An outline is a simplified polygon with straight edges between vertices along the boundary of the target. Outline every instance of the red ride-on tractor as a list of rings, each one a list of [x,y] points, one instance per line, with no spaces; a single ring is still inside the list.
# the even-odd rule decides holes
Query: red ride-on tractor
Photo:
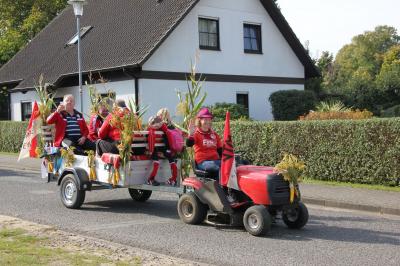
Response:
[[[257,166],[249,165],[241,165],[237,167],[237,181],[239,190],[234,190],[223,187],[214,179],[218,177],[218,173],[210,173],[198,170],[195,170],[196,177],[190,177],[185,179],[182,184],[185,188],[186,193],[181,196],[178,203],[178,212],[181,220],[188,224],[201,224],[205,219],[207,223],[215,225],[242,226],[251,234],[255,236],[263,235],[269,231],[272,223],[275,219],[276,215],[281,214],[283,222],[290,228],[299,229],[306,225],[309,215],[306,207],[301,201],[299,192],[292,203],[290,201],[290,192],[289,183],[283,179],[282,175],[275,173],[272,167]]]

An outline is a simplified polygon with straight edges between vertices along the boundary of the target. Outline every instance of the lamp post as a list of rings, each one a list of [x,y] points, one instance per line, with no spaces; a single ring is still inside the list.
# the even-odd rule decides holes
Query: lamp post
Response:
[[[87,4],[86,3],[86,0],[71,0],[67,3],[73,6],[74,12],[76,19],[77,28],[78,44],[78,65],[79,83],[80,103],[80,110],[82,114],[83,112],[83,106],[82,85],[82,65],[81,48],[81,44],[80,23],[80,18],[82,17],[83,13],[83,5]]]

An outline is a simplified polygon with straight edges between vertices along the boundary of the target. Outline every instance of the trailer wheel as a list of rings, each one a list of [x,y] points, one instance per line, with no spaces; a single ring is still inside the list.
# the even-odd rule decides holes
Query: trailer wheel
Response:
[[[61,200],[65,207],[72,209],[79,209],[83,203],[85,199],[85,191],[79,189],[78,184],[74,175],[72,174],[67,174],[62,180],[61,182],[60,191]]]
[[[282,218],[284,222],[289,228],[294,229],[299,229],[305,226],[308,221],[309,216],[307,208],[302,202],[300,202],[293,208],[292,208],[285,210],[282,214]]]
[[[243,223],[246,230],[252,235],[257,236],[264,235],[270,230],[272,222],[272,220],[271,216],[266,208],[262,205],[258,205],[250,207],[246,210],[243,219]]]
[[[130,195],[131,196],[133,200],[140,202],[144,202],[148,200],[152,194],[152,191],[148,190],[144,190],[134,189],[129,188],[128,190]]]
[[[205,219],[207,215],[207,206],[200,202],[200,201],[197,197],[193,192],[191,192],[181,196],[178,202],[178,203],[177,207],[179,216],[182,221],[188,224],[198,224],[202,223]]]

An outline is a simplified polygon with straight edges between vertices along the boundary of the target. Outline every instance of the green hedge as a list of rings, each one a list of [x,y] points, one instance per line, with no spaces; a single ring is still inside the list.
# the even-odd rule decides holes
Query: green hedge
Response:
[[[294,153],[304,159],[308,167],[306,174],[310,178],[322,180],[372,184],[393,185],[400,176],[400,118],[391,118],[389,119],[373,119],[356,121],[352,120],[306,121],[280,122],[231,122],[231,129],[235,146],[235,150],[244,152],[245,157],[259,165],[269,165],[273,166],[280,161],[284,152]],[[6,122],[0,121],[0,152],[19,152],[27,126],[27,122]],[[214,128],[222,135],[224,123],[220,122],[214,124]]]
[[[373,184],[393,185],[400,176],[400,119],[394,118],[390,119],[373,119],[357,121],[341,121],[337,120],[325,121],[264,122],[231,122],[232,135],[235,145],[235,150],[243,151],[246,158],[259,165],[269,165],[273,166],[281,159],[284,152],[292,153],[300,156],[307,164],[306,176],[315,179],[333,181]],[[223,128],[223,123],[215,123],[214,128],[222,134]]]
[[[306,114],[311,110],[313,110],[317,101],[316,97],[312,91],[294,90],[284,90],[275,92],[270,95],[269,100],[271,104],[272,109],[272,113],[275,120],[280,121],[285,121],[298,120],[299,117]]]
[[[28,122],[22,122],[4,121],[0,121],[0,152],[14,152],[16,153],[20,151],[24,137],[25,137],[26,130],[27,128]]]

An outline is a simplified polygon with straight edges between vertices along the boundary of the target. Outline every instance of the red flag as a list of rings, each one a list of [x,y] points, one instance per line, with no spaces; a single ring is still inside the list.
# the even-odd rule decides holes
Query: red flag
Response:
[[[35,152],[37,145],[37,140],[38,128],[40,125],[39,121],[40,113],[38,105],[36,101],[35,100],[31,116],[29,122],[25,137],[20,153],[18,160],[18,161],[24,158],[28,158],[29,157],[33,158],[37,157],[36,150]]]
[[[234,189],[239,190],[238,183],[237,184],[236,165],[234,151],[231,134],[230,129],[230,115],[229,110],[226,114],[226,118],[225,123],[223,141],[223,148],[221,165],[221,169],[220,184],[223,186],[227,186]]]

